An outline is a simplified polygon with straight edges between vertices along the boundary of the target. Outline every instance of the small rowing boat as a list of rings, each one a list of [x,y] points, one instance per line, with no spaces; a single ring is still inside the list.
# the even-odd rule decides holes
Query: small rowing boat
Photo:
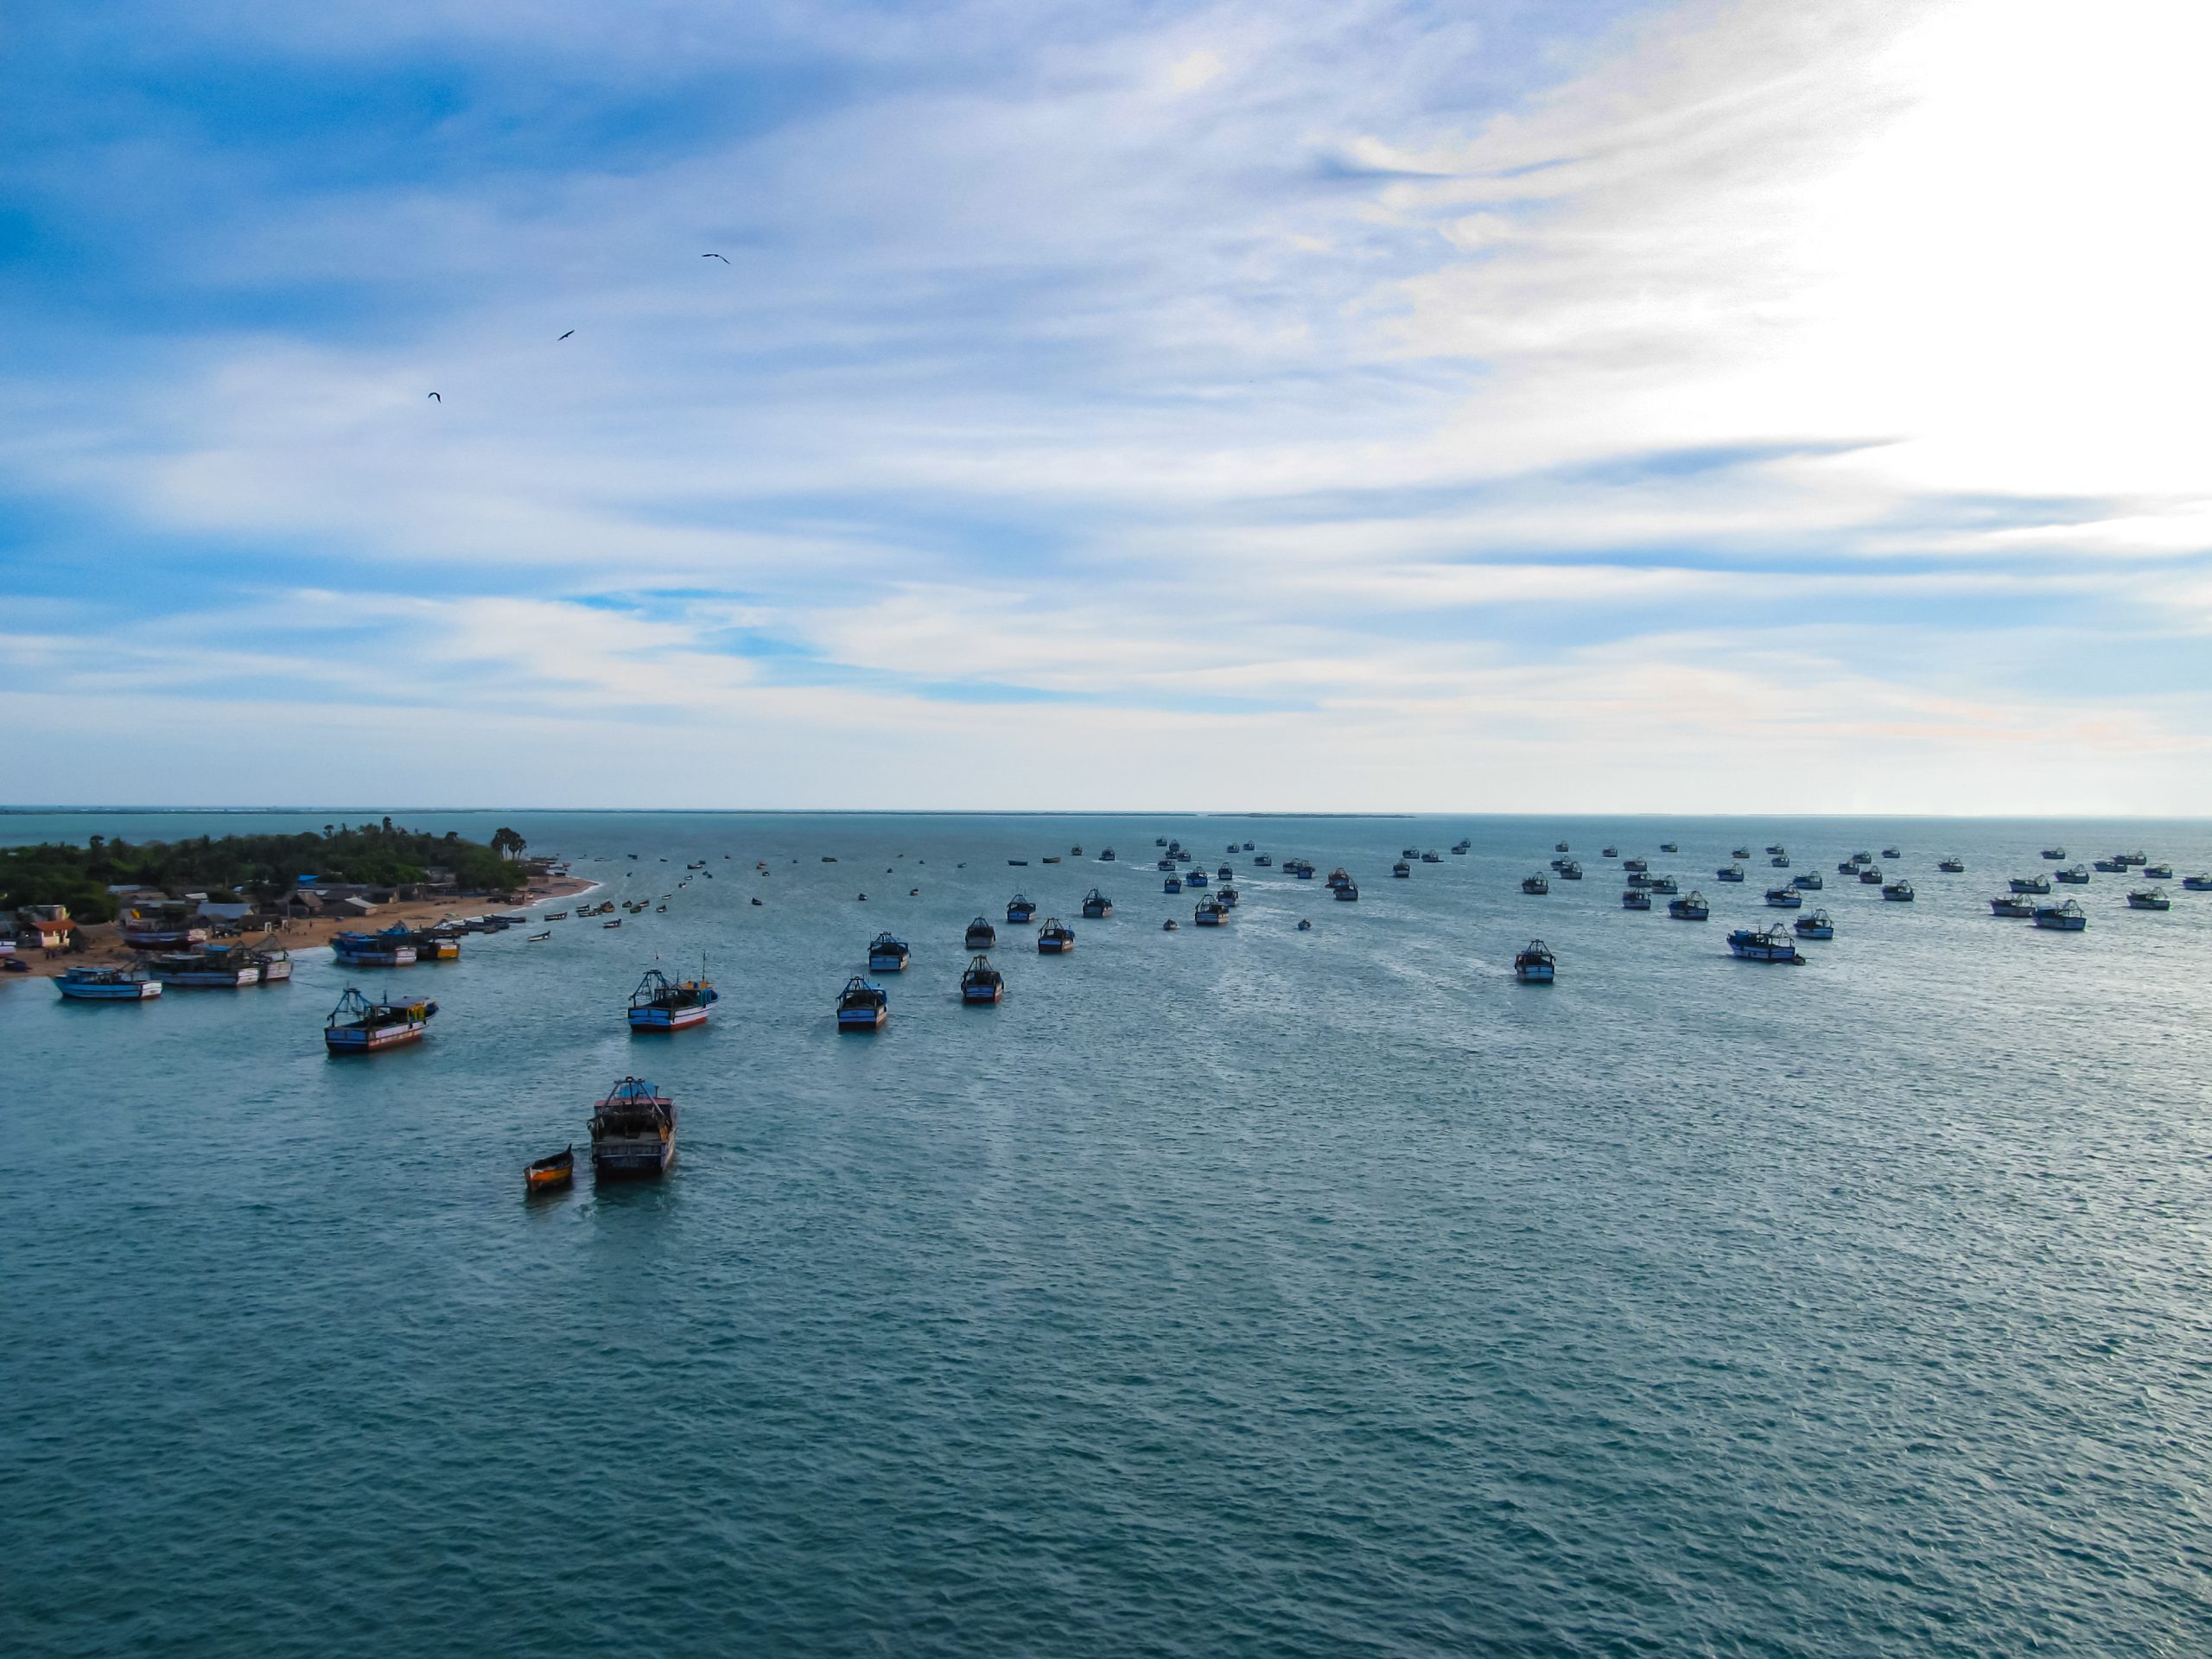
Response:
[[[532,1194],[550,1192],[568,1186],[572,1184],[574,1170],[573,1144],[562,1153],[535,1160],[527,1166],[525,1173],[526,1192]]]

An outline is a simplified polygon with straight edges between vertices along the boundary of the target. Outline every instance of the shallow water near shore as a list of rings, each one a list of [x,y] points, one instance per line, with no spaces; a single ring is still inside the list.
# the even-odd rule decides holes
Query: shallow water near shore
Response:
[[[671,894],[666,912],[467,940],[462,961],[350,977],[441,1001],[425,1044],[359,1060],[326,1059],[319,1027],[348,977],[316,951],[289,985],[111,1007],[62,1005],[49,984],[0,977],[6,1204],[0,1205],[0,1650],[11,1654],[1448,1653],[2202,1653],[2211,1638],[2212,893],[2133,913],[2116,875],[2080,891],[2088,931],[2057,936],[1987,914],[2005,877],[2139,845],[2183,874],[2212,868],[2212,826],[1883,821],[399,814],[480,837],[504,821],[621,896]],[[522,1166],[584,1135],[590,1100],[637,1071],[679,1101],[681,1159],[666,1179],[524,1199]],[[1770,922],[1763,855],[1738,887],[1712,880],[1732,846],[1783,842],[1838,928],[1798,969],[1732,960],[1727,929]],[[708,1030],[632,1039],[620,1011],[642,970],[702,963],[723,994]],[[1234,868],[1243,901],[1229,929],[1200,931],[1150,866],[1160,835]],[[839,1037],[832,1001],[882,928],[913,944],[880,1034]],[[289,819],[0,816],[0,839],[261,832]],[[1709,924],[1624,912],[1609,840],[1708,896]],[[1006,1002],[961,1007],[962,926],[980,912],[999,926]],[[1357,905],[1223,850],[1245,842],[1355,873]],[[1074,954],[1044,959],[1002,911],[1017,888],[1077,929]],[[1918,900],[1889,905],[1833,867],[1893,843]],[[1556,986],[1515,984],[1512,953],[1538,935],[1558,954]],[[1520,893],[1565,838],[1588,876]],[[1401,849],[1474,847],[1391,880]],[[1079,919],[1093,885],[1116,913]]]

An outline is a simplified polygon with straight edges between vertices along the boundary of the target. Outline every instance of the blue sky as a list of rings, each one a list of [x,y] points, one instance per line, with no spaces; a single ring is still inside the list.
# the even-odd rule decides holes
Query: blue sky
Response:
[[[393,800],[594,805],[1936,811],[2212,812],[2212,543],[2198,166],[2212,135],[2188,69],[2212,41],[2195,8],[1998,3],[803,6],[430,0],[282,8],[207,4],[11,7],[0,54],[0,794],[22,801]]]

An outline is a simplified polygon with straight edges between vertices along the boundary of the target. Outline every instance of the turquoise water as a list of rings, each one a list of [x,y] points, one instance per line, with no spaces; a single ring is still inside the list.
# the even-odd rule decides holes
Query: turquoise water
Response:
[[[2184,874],[2212,866],[2203,824],[400,815],[480,835],[502,820],[621,890],[662,893],[700,856],[715,874],[616,932],[571,919],[539,946],[512,932],[373,983],[432,989],[444,1008],[425,1045],[359,1061],[327,1061],[318,1031],[345,978],[315,954],[288,988],[168,995],[146,1007],[64,1007],[45,983],[0,979],[6,1202],[0,1204],[0,1653],[317,1654],[2201,1654],[2211,1647],[2212,893],[2139,914],[2100,876],[2079,937],[1990,918],[1985,899],[2055,838],[2081,859],[2139,843]],[[637,1071],[679,1099],[682,1160],[667,1180],[524,1201],[521,1166],[582,1135],[590,1099]],[[1742,888],[1710,880],[1731,846],[1781,841],[1828,880],[1839,937],[1797,969],[1732,961],[1727,926],[1767,919],[1761,857]],[[1147,868],[1155,834],[1349,865],[1363,885],[1356,906],[1231,856],[1245,899],[1231,929],[1200,932]],[[704,957],[725,997],[707,1032],[632,1040],[619,1011],[642,969]],[[833,997],[882,927],[915,946],[880,1036],[838,1037]],[[1711,924],[1621,912],[1606,838],[1707,893]],[[980,911],[1001,922],[1006,1002],[959,1007],[962,925]],[[222,821],[0,817],[0,836],[221,832]],[[1832,874],[1837,858],[1896,842],[1920,899],[1900,906]],[[1074,955],[1039,960],[1000,918],[1016,887],[1077,927]],[[1540,933],[1560,957],[1556,987],[1514,984],[1512,951]],[[1476,852],[1389,880],[1397,851],[1466,835]],[[1564,837],[1591,879],[1521,895]],[[1110,921],[1076,919],[1093,883],[1117,902]],[[1034,862],[1077,842],[1124,861]]]

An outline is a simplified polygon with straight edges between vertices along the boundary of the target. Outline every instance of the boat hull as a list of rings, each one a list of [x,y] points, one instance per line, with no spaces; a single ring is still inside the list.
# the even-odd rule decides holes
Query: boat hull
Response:
[[[595,1177],[605,1179],[625,1179],[657,1176],[664,1173],[676,1160],[676,1142],[673,1129],[663,1134],[604,1134],[594,1139],[592,1160]]]
[[[364,951],[336,950],[335,960],[342,965],[359,967],[395,967],[412,965],[417,961],[417,952],[412,946],[405,946],[394,949]]]
[[[1039,955],[1065,954],[1072,952],[1075,947],[1072,941],[1039,940],[1037,949]]]
[[[704,1006],[673,1009],[657,1007],[632,1008],[628,1012],[628,1023],[633,1031],[658,1033],[668,1032],[705,1025],[710,1011]]]
[[[73,984],[64,979],[54,982],[60,995],[70,1000],[98,1001],[140,1001],[158,997],[163,989],[161,982],[150,981],[139,984],[101,985]]]
[[[866,1010],[838,1010],[837,1024],[840,1030],[846,1032],[874,1032],[881,1027],[887,1020],[887,1010],[879,1008]]]
[[[371,1052],[419,1041],[428,1030],[425,1023],[410,1023],[371,1027],[348,1027],[327,1028],[324,1034],[327,1047],[333,1054]]]
[[[991,1005],[1001,1001],[1003,993],[1003,986],[963,988],[963,1001],[965,1005]]]
[[[163,974],[161,978],[163,983],[181,988],[233,988],[261,983],[262,976],[258,968],[250,966],[233,969],[211,970],[189,970]]]
[[[868,970],[872,973],[902,973],[906,961],[905,956],[872,955],[868,960]]]
[[[1533,984],[1551,984],[1554,982],[1554,971],[1550,966],[1516,968],[1516,976],[1521,982]]]

